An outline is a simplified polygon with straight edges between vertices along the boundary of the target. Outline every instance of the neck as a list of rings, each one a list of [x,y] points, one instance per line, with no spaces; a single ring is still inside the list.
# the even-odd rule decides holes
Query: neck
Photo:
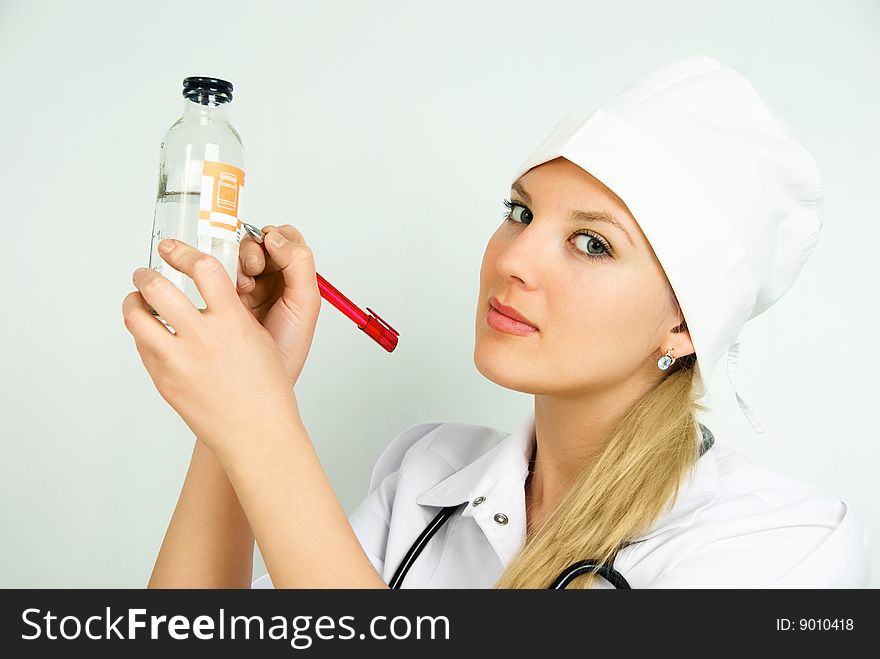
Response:
[[[536,442],[532,457],[534,463],[530,465],[530,473],[526,483],[526,505],[532,516],[529,521],[530,526],[541,516],[554,508],[578,476],[600,452],[612,430],[640,396],[644,395],[645,390],[637,390],[631,385],[626,391],[618,389],[595,392],[577,397],[541,395],[535,395],[535,430]]]
[[[183,116],[187,118],[203,118],[229,120],[229,102],[217,103],[211,95],[209,104],[204,104],[188,99],[184,99],[184,103]]]

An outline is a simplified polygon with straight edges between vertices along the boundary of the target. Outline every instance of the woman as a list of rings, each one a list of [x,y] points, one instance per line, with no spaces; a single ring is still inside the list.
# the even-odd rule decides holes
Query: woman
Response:
[[[481,374],[503,387],[535,395],[534,413],[510,436],[487,427],[450,423],[420,424],[399,434],[378,460],[366,500],[347,518],[318,460],[299,413],[294,388],[310,347],[321,303],[312,252],[296,228],[269,226],[265,249],[247,238],[241,243],[241,276],[234,292],[219,261],[177,241],[162,241],[167,262],[194,279],[208,306],[201,314],[167,279],[141,268],[123,305],[124,320],[158,389],[198,437],[188,474],[150,580],[150,587],[249,586],[255,537],[270,573],[253,585],[284,587],[549,587],[576,562],[591,558],[590,570],[566,573],[566,587],[682,587],[867,587],[868,530],[844,502],[791,477],[760,467],[713,440],[711,431],[696,420],[713,367],[725,350],[733,360],[741,327],[787,291],[816,242],[821,224],[821,195],[815,163],[770,114],[743,76],[707,57],[694,57],[654,70],[589,116],[565,118],[515,175],[504,221],[488,242],[481,269],[473,360]],[[150,315],[147,302],[177,330],[172,335]],[[743,410],[757,429],[756,417],[737,394]],[[247,390],[248,404],[229,404]]]

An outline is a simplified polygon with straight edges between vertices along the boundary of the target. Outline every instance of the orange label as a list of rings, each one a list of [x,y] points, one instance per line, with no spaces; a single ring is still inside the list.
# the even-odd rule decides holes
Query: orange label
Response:
[[[224,162],[218,162],[211,160],[202,160],[202,191],[199,201],[199,235],[225,239],[229,239],[230,231],[236,240],[240,240],[241,223],[238,218],[242,192],[244,191],[244,170]]]
[[[240,200],[240,189],[244,187],[244,171],[227,163],[204,160],[203,165],[203,177],[210,177],[213,181],[210,199],[210,211],[224,214],[237,219]],[[209,210],[202,205],[203,212]]]

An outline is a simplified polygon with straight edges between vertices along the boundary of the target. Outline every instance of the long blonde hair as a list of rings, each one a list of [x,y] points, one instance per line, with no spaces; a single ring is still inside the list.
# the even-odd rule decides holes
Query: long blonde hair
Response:
[[[682,480],[695,465],[699,457],[699,431],[697,413],[709,409],[696,401],[693,391],[695,355],[689,355],[675,361],[668,374],[632,407],[613,430],[598,452],[577,475],[573,483],[559,503],[544,519],[495,584],[495,588],[547,588],[563,570],[573,563],[587,558],[610,562],[620,547],[648,529],[654,520],[674,503]],[[574,579],[568,588],[591,588],[598,575],[589,572]]]

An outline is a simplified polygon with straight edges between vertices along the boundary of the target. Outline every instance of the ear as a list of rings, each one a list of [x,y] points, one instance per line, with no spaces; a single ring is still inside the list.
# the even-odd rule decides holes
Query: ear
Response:
[[[673,356],[677,359],[694,353],[695,349],[692,342],[686,321],[682,318],[682,322],[677,326],[671,329],[666,345],[673,350]]]

